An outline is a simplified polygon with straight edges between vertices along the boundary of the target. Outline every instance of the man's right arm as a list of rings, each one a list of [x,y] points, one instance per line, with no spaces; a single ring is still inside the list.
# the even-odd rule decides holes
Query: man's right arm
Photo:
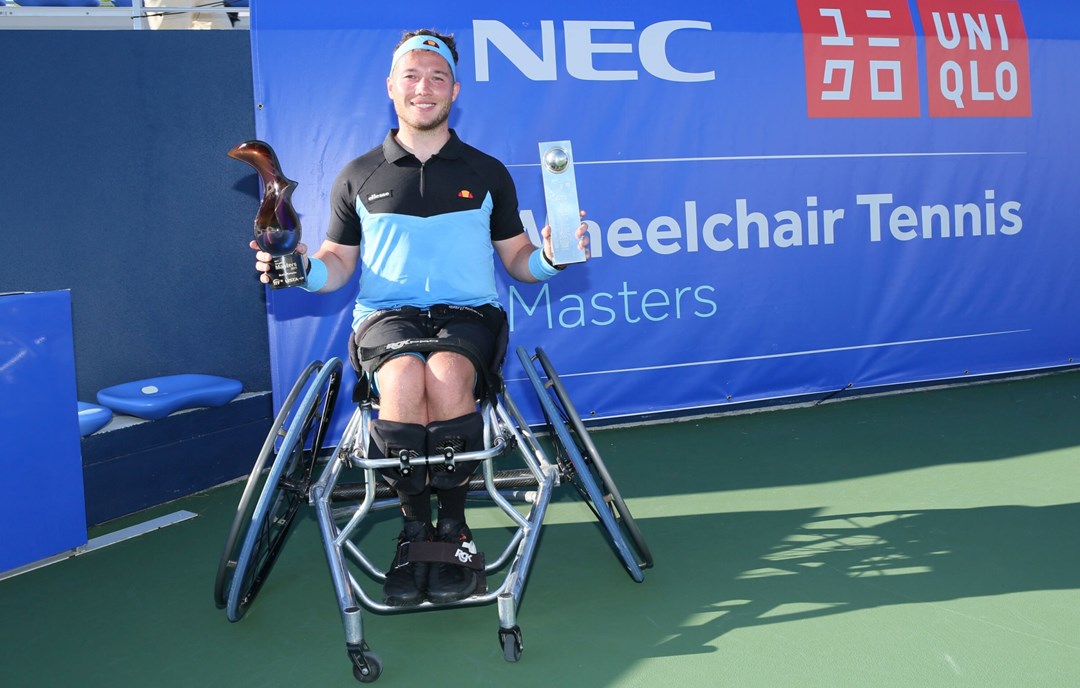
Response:
[[[325,280],[319,288],[311,290],[324,293],[333,291],[345,285],[353,275],[359,258],[360,249],[358,245],[346,245],[326,240],[312,256],[322,262],[326,269]],[[264,283],[269,284],[268,272],[271,268],[272,255],[259,249],[254,239],[249,244],[256,252],[256,270],[261,273],[260,280]],[[300,243],[297,247],[296,252],[306,256],[308,250],[306,244]],[[310,261],[305,261],[310,276],[311,270]]]

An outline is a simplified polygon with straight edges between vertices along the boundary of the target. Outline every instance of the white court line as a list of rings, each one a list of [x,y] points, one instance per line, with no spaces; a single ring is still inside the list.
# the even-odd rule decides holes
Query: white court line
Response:
[[[186,510],[182,510],[141,523],[104,535],[91,539],[86,544],[4,572],[0,572],[0,580],[6,579],[84,554],[176,524],[197,517],[195,513]]]

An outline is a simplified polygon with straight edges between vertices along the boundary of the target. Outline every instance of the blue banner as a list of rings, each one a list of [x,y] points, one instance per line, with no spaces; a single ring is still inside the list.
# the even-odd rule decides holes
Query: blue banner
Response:
[[[379,143],[396,120],[384,85],[393,49],[404,30],[428,27],[457,36],[461,89],[450,122],[464,140],[507,163],[518,186],[521,216],[535,242],[545,218],[537,142],[572,140],[580,201],[588,215],[593,259],[541,285],[523,285],[503,276],[500,293],[512,324],[512,345],[545,347],[585,417],[610,418],[699,409],[814,394],[1073,364],[1078,342],[1075,222],[1080,156],[1074,109],[1080,90],[1080,7],[1076,3],[993,0],[813,0],[653,3],[551,1],[524,5],[478,0],[465,6],[427,1],[376,7],[344,0],[261,0],[253,6],[252,31],[258,135],[275,147],[287,175],[300,182],[294,198],[309,246],[321,243],[331,182],[344,164]],[[287,289],[269,294],[276,397],[311,358],[344,357],[353,289],[325,296]],[[505,370],[511,386],[522,382],[513,358]]]

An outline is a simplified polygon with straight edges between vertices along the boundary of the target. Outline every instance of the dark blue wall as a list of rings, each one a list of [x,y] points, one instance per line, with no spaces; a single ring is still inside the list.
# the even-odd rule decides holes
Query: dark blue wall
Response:
[[[189,372],[217,374],[241,379],[247,392],[271,389],[264,290],[254,276],[252,253],[247,247],[257,203],[257,180],[249,167],[225,156],[231,146],[255,136],[249,34],[244,31],[0,31],[6,66],[0,72],[0,125],[5,130],[0,147],[0,292],[71,289],[79,399],[93,401],[98,388],[150,376]]]

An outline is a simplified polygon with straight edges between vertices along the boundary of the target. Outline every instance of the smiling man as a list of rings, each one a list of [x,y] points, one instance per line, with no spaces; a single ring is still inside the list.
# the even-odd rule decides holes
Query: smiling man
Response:
[[[456,77],[457,54],[453,36],[422,30],[405,34],[394,51],[386,86],[399,122],[380,145],[347,164],[334,182],[327,238],[309,260],[306,290],[324,292],[357,283],[350,356],[355,366],[367,375],[379,400],[379,415],[370,428],[369,458],[432,455],[483,449],[483,421],[475,403],[486,371],[498,366],[507,341],[506,315],[497,298],[494,262],[495,253],[513,279],[533,283],[555,277],[549,227],[542,229],[543,247],[533,246],[520,220],[515,186],[504,164],[461,141],[447,122],[461,86]],[[479,579],[473,569],[452,564],[408,561],[406,543],[436,541],[456,546],[457,559],[468,559],[477,552],[464,518],[467,483],[474,466],[463,465],[453,472],[416,466],[407,475],[388,469],[383,475],[399,494],[404,526],[384,587],[384,601],[391,606],[411,606],[426,600],[447,604],[476,593]],[[438,338],[455,345],[431,352],[401,352],[414,340]],[[271,256],[261,250],[255,255],[262,282],[268,282]],[[438,502],[438,528],[433,527],[432,493]],[[588,245],[584,223],[577,229],[581,247]]]

